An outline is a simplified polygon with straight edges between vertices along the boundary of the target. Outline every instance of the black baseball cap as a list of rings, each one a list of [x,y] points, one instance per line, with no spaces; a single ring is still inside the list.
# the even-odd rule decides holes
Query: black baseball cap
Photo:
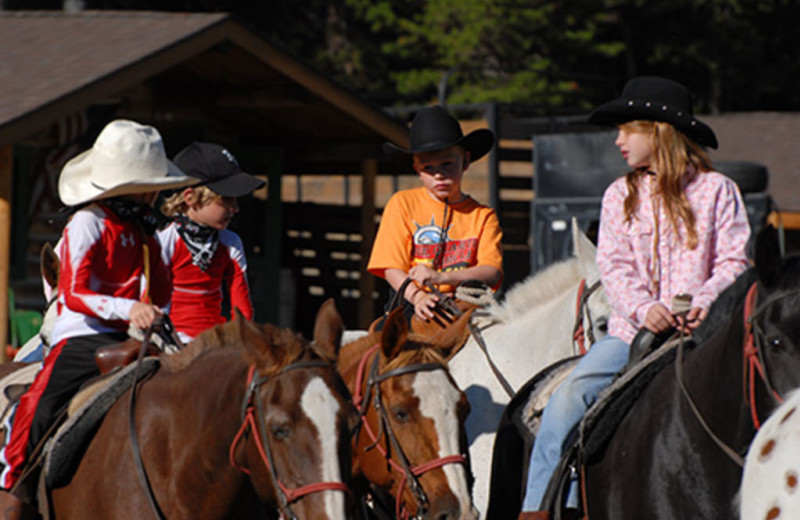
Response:
[[[243,172],[236,159],[228,150],[218,144],[199,142],[193,142],[178,153],[172,161],[189,176],[200,179],[200,185],[205,186],[222,197],[239,197],[249,194],[265,185],[265,182],[247,173]]]

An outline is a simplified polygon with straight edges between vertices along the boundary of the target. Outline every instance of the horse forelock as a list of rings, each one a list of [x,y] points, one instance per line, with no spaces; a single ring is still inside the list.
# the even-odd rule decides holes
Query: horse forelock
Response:
[[[493,306],[487,310],[494,317],[504,322],[528,313],[531,309],[544,304],[563,294],[580,281],[583,276],[578,258],[570,257],[560,262],[553,264],[542,271],[513,286],[507,293],[503,301],[498,305]]]
[[[388,371],[393,369],[418,363],[437,363],[445,365],[446,361],[443,355],[436,347],[431,345],[428,339],[420,337],[416,339],[416,335],[410,334],[407,342],[399,353],[391,359],[387,360],[381,371]]]

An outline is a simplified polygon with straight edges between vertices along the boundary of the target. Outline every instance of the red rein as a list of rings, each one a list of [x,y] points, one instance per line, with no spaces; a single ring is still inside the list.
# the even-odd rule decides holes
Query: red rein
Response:
[[[585,344],[585,330],[583,324],[583,320],[580,320],[576,325],[573,338],[573,340],[578,344],[580,356],[586,354],[587,350]],[[576,307],[576,317],[580,317],[583,295],[586,288],[586,279],[582,278],[577,292]]]
[[[249,404],[246,409],[245,417],[241,426],[231,444],[229,451],[229,458],[232,465],[244,473],[249,475],[251,471],[235,462],[235,449],[248,427],[252,430],[254,439],[261,458],[264,465],[268,470],[272,470],[260,435],[258,435],[257,422],[255,418],[255,407],[252,401],[253,397],[251,395]],[[329,490],[342,491],[346,493],[350,492],[348,486],[342,482],[329,481],[315,483],[293,489],[286,487],[277,477],[274,471],[269,471],[276,476],[275,483],[285,496],[288,505],[309,494]],[[250,365],[247,381],[247,388],[249,388],[255,372],[255,365]]]
[[[367,350],[358,365],[355,386],[355,392],[353,396],[353,402],[359,412],[363,425],[371,440],[393,469],[401,473],[403,477],[399,483],[396,494],[396,509],[395,513],[397,518],[408,518],[407,509],[401,512],[402,496],[408,477],[402,466],[388,456],[387,452],[383,445],[377,442],[377,437],[370,425],[362,408],[362,390],[365,368],[368,360],[380,347],[379,343]],[[419,476],[427,472],[445,465],[457,463],[466,464],[466,458],[462,455],[450,455],[427,462],[411,468],[413,476]]]
[[[745,401],[749,402],[752,420],[756,430],[760,429],[761,424],[757,412],[755,398],[755,374],[758,373],[763,381],[767,380],[764,368],[759,357],[758,348],[755,343],[755,336],[751,319],[755,306],[757,291],[755,282],[750,288],[746,296],[744,312],[744,348],[743,357],[744,361],[743,376],[746,380],[744,386],[746,390]],[[784,400],[775,392],[774,396],[780,403]]]

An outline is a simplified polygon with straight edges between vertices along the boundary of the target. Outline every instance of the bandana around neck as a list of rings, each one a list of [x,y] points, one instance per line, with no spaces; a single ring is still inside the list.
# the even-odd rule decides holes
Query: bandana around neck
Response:
[[[123,221],[134,222],[139,222],[146,234],[151,235],[155,232],[157,225],[157,220],[153,214],[151,206],[140,201],[136,201],[119,197],[115,197],[99,201],[104,205],[110,209],[113,213]]]
[[[177,226],[177,230],[187,247],[192,256],[192,263],[203,271],[207,271],[218,245],[218,230],[210,227],[201,225],[193,221],[184,215],[180,215],[175,218]]]

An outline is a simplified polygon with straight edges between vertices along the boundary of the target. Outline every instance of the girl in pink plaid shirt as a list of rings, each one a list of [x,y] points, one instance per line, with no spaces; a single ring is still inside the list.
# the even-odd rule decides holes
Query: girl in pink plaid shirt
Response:
[[[717,140],[711,128],[693,117],[690,93],[681,85],[665,78],[639,77],[628,82],[620,98],[600,106],[589,118],[592,123],[617,125],[619,130],[616,144],[632,170],[609,186],[603,197],[597,257],[604,288],[613,308],[608,327],[609,335],[595,343],[547,403],[531,457],[526,492],[520,520],[549,519],[548,505],[542,502],[549,480],[561,456],[564,441],[600,392],[627,363],[630,343],[639,329],[645,328],[657,334],[675,326],[689,332],[705,319],[710,303],[749,266],[745,251],[750,232],[745,206],[735,183],[714,170],[703,146],[717,148]],[[671,298],[680,293],[692,294],[691,308],[685,316],[676,316],[670,308]],[[573,504],[578,495],[571,493]]]

